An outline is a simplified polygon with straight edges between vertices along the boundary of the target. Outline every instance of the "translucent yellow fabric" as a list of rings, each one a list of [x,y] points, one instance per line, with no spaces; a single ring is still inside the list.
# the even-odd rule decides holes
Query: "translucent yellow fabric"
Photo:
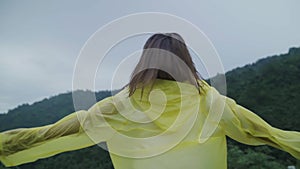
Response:
[[[167,168],[178,169],[186,168],[193,169],[227,169],[226,135],[242,143],[253,145],[262,145],[266,144],[288,152],[296,158],[300,160],[300,133],[295,131],[284,131],[272,127],[252,112],[237,104],[231,99],[221,95],[212,87],[202,81],[203,89],[200,95],[195,87],[189,84],[166,80],[156,80],[152,90],[146,87],[142,99],[139,88],[132,97],[128,97],[128,87],[124,89],[114,96],[105,99],[97,103],[88,110],[77,111],[65,117],[54,124],[35,128],[26,128],[11,130],[0,133],[0,160],[6,166],[14,166],[52,156],[59,153],[83,148],[103,142],[107,144],[115,169],[163,169]]]

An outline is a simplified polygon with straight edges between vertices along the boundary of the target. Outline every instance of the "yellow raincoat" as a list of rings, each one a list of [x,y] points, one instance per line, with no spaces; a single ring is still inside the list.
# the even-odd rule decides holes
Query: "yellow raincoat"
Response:
[[[32,128],[21,128],[0,133],[0,160],[6,166],[14,166],[52,156],[59,153],[88,147],[106,141],[115,169],[164,169],[168,168],[177,169],[187,168],[192,169],[227,169],[227,162],[226,135],[240,142],[251,145],[262,145],[266,144],[290,153],[296,158],[300,160],[300,133],[295,131],[285,131],[272,127],[251,111],[235,103],[235,101],[218,93],[213,87],[202,81],[204,91],[199,94],[195,86],[186,83],[157,79],[152,89],[146,87],[142,98],[141,90],[137,89],[133,96],[128,97],[128,86],[114,96],[101,100],[88,110],[77,111],[50,125]]]

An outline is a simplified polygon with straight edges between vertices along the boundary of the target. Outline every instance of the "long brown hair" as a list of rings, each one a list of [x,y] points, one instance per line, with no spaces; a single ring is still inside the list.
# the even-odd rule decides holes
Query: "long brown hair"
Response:
[[[132,71],[130,82],[128,83],[129,89],[129,96],[133,95],[136,89],[141,88],[143,94],[144,87],[151,84],[151,88],[156,79],[162,79],[178,81],[183,82],[187,82],[191,84],[195,85],[200,94],[201,85],[199,84],[200,76],[199,76],[186,45],[183,39],[179,34],[175,33],[158,33],[151,36],[145,43],[141,57],[133,72]]]

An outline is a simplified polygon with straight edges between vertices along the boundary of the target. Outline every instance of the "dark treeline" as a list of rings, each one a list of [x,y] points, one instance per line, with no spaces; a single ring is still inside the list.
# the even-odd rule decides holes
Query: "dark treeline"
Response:
[[[279,128],[287,130],[300,130],[300,106],[299,102],[300,98],[300,48],[291,48],[288,53],[269,57],[261,59],[254,63],[233,70],[226,73],[227,87],[227,95],[235,100],[240,104],[256,113],[273,126]],[[16,128],[40,126],[53,123],[70,113],[74,112],[73,102],[71,93],[66,93],[42,100],[31,105],[27,104],[21,105],[14,109],[9,110],[7,114],[0,114],[0,131]],[[300,162],[287,153],[268,146],[259,146],[257,147],[242,145],[228,138],[228,169],[286,169],[288,165],[296,165],[300,169]],[[97,146],[94,146],[84,149],[60,154],[50,158],[39,160],[35,162],[18,166],[22,169],[83,169],[112,169],[113,167],[108,153]],[[97,100],[100,100],[111,95],[111,91],[101,91],[96,93]],[[78,95],[93,94],[91,91],[76,91]],[[82,109],[87,109],[92,105],[83,103]],[[0,169],[6,167],[0,165]]]

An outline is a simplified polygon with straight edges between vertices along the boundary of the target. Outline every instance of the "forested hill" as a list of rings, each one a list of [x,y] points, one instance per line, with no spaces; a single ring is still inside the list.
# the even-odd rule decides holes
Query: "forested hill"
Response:
[[[234,98],[237,102],[246,107],[249,108],[262,117],[274,126],[284,129],[295,130],[300,130],[300,103],[299,105],[300,97],[300,48],[290,48],[289,53],[269,57],[259,60],[253,64],[249,64],[243,67],[235,69],[226,73],[226,78],[228,90],[227,96]]]
[[[227,89],[227,96],[234,98],[239,104],[253,111],[273,126],[282,129],[300,131],[300,77],[300,47],[297,48],[290,48],[288,52],[289,53],[266,57],[255,62],[233,70],[226,73]],[[229,168],[234,168],[239,169],[235,166],[243,166],[240,168],[270,168],[274,169],[284,168],[288,165],[297,165],[297,169],[300,169],[300,160],[295,159],[286,153],[276,149],[265,146],[255,148],[248,146],[239,145],[244,152],[241,153],[240,150],[235,147],[230,146],[230,144],[237,145],[236,142],[229,141],[229,153],[228,158],[229,164]]]
[[[300,98],[300,48],[291,48],[288,53],[267,57],[256,62],[233,70],[226,73],[227,86],[228,96],[236,100],[240,104],[256,113],[273,126],[283,129],[294,130],[300,130],[300,106],[299,102]],[[0,131],[14,128],[39,126],[53,123],[68,114],[74,111],[71,92],[58,95],[48,98],[30,105],[26,104],[21,105],[14,109],[9,110],[7,114],[0,114]],[[230,169],[249,168],[270,168],[275,169],[286,168],[287,165],[295,165],[298,161],[286,153],[267,147],[251,148],[247,146],[242,146],[232,141],[229,141],[229,149],[228,160]],[[64,153],[47,159],[39,160],[36,162],[19,166],[22,169],[66,169],[70,168],[75,169],[79,168],[92,169],[107,169],[112,167],[108,153],[97,147],[92,147],[76,151]],[[101,91],[97,93],[97,99],[100,100],[111,95],[111,91]],[[88,91],[76,91],[79,92],[90,92]],[[0,165],[0,169],[5,167]],[[86,109],[91,106],[87,105]]]
[[[9,110],[7,114],[0,114],[0,129],[1,131],[14,128],[39,126],[48,124],[56,122],[59,119],[73,112],[74,112],[74,107],[72,97],[72,93],[68,93],[60,94],[29,105],[30,104],[25,104],[21,105],[14,109]],[[101,91],[96,93],[97,101],[107,97],[111,95],[111,91]],[[84,91],[80,90],[76,92],[76,96],[82,95],[95,94],[90,91]],[[87,106],[81,109],[87,109],[92,105],[85,104],[81,104]]]

